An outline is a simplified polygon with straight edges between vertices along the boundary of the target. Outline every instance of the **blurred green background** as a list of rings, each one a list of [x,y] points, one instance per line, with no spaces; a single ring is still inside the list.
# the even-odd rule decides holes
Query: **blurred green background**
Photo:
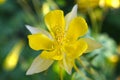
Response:
[[[36,27],[41,27],[45,29],[46,29],[45,25],[44,24],[44,15],[51,10],[58,9],[59,9],[63,10],[65,14],[69,12],[75,4],[78,4],[78,15],[83,16],[86,20],[90,29],[88,34],[86,34],[90,37],[92,37],[101,43],[103,46],[102,48],[94,51],[88,54],[83,54],[85,55],[81,56],[82,63],[76,62],[79,67],[81,74],[78,73],[73,70],[73,74],[71,75],[66,74],[68,73],[64,73],[64,80],[120,80],[120,0],[0,0],[0,80],[60,80],[58,67],[56,63],[50,67],[50,69],[41,73],[28,76],[26,76],[26,72],[33,60],[41,51],[35,51],[30,48],[28,44],[27,35],[31,33],[25,28],[26,23],[27,24]]]

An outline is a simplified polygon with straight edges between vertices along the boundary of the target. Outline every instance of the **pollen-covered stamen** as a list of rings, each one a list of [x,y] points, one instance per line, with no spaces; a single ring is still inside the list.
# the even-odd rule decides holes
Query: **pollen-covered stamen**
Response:
[[[54,27],[55,29],[54,28],[55,32],[54,30],[55,39],[58,45],[62,45],[62,44],[64,37],[64,29],[62,29],[62,28],[58,26],[59,27]]]

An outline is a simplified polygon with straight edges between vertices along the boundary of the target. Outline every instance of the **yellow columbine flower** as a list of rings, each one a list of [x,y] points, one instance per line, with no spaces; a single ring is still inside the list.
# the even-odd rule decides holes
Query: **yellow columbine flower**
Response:
[[[14,69],[16,66],[18,62],[19,56],[21,52],[24,45],[23,41],[20,41],[14,45],[13,49],[11,49],[11,50],[5,59],[3,66],[4,69],[9,71]]]
[[[76,0],[76,4],[77,3],[80,10],[80,11],[85,12],[91,10],[89,9],[93,9],[99,6],[99,0]]]
[[[71,74],[71,71],[73,67],[75,59],[82,55],[84,53],[92,50],[96,48],[100,48],[98,47],[102,46],[93,40],[86,38],[79,38],[82,36],[86,34],[88,30],[88,27],[86,21],[81,17],[77,17],[77,5],[75,5],[70,13],[69,13],[64,17],[63,11],[61,10],[54,10],[49,12],[45,17],[45,22],[49,31],[49,32],[46,31],[42,29],[34,28],[28,25],[26,25],[27,29],[33,34],[29,35],[28,34],[29,43],[30,47],[35,50],[43,50],[41,54],[40,55],[36,57],[31,66],[27,72],[26,74],[29,75],[36,73],[37,73],[41,72],[49,68],[54,61],[56,60],[59,62],[60,66],[61,67],[65,69],[67,73]]]
[[[100,0],[99,3],[100,6],[102,7],[106,7],[119,8],[120,6],[120,0]]]
[[[2,4],[6,2],[6,0],[0,0],[0,4]]]

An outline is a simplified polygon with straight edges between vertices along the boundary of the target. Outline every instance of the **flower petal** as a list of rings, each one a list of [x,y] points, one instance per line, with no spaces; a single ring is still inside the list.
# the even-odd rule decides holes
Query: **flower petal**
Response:
[[[49,30],[54,37],[58,35],[57,34],[63,33],[65,25],[65,23],[63,11],[59,10],[54,10],[50,12],[45,16],[45,22]]]
[[[88,46],[87,45],[87,44],[84,40],[80,39],[79,40],[71,44],[69,44],[65,45],[65,49],[66,55],[67,56],[72,59],[74,59],[78,57],[83,54],[86,50]]]
[[[74,64],[74,60],[70,58],[64,56],[63,60],[60,61],[60,66],[65,69],[65,71],[69,74],[73,73],[72,72],[73,64]]]
[[[36,28],[29,25],[25,25],[28,30],[33,34],[41,33],[46,35],[47,36],[51,39],[52,39],[52,37],[49,32],[46,31],[41,28]]]
[[[83,38],[83,41],[84,39],[87,43],[88,47],[86,51],[84,52],[86,53],[94,50],[102,47],[102,45],[98,42],[96,42],[96,41],[89,38]]]
[[[40,32],[42,31],[37,28],[33,27],[29,25],[25,25],[28,30],[33,34],[35,34]]]
[[[72,12],[68,12],[70,13],[66,14],[65,18],[66,24],[66,31],[68,28],[68,26],[71,20],[77,16],[77,10],[78,6],[76,5],[75,4],[71,11]]]
[[[85,35],[88,30],[88,27],[86,22],[84,18],[80,17],[77,17],[73,19],[70,23],[67,33],[66,38],[67,36],[68,40],[72,41],[73,40],[77,40],[78,38],[79,37]]]
[[[53,49],[54,44],[46,35],[42,34],[31,34],[33,35],[28,35],[29,43],[30,47],[35,50],[49,50]]]
[[[26,74],[26,75],[30,75],[41,72],[48,69],[52,64],[54,61],[54,60],[45,59],[40,57],[41,56],[37,56],[34,60],[32,64],[28,70]]]
[[[43,51],[40,56],[43,58],[49,59],[60,60],[63,58],[62,53],[61,54],[60,50],[56,49],[52,51]]]

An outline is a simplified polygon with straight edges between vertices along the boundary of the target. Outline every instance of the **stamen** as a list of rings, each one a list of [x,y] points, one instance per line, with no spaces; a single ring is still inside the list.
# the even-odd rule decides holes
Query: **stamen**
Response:
[[[57,43],[61,45],[63,41],[64,35],[64,30],[60,27],[59,26],[57,27],[56,28],[57,24],[54,28],[55,31],[54,31],[56,42],[57,40]]]

